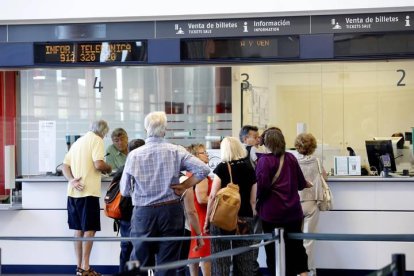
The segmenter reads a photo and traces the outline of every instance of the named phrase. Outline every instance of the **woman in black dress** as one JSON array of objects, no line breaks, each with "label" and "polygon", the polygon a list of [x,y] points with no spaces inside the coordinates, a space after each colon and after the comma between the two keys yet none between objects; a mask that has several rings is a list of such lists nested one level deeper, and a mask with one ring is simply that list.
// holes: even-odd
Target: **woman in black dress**
[{"label": "woman in black dress", "polygon": [[[238,185],[241,198],[241,206],[238,215],[240,219],[246,221],[249,226],[249,234],[253,234],[253,217],[255,214],[256,190],[256,182],[255,173],[252,167],[246,161],[247,151],[238,139],[231,137],[225,137],[220,145],[222,162],[218,164],[214,171],[214,177],[207,208],[207,219],[211,213],[215,196],[219,189],[226,187],[230,180],[230,175],[228,169],[227,163],[230,164],[233,181],[233,183]],[[253,261],[254,255],[253,250],[233,257],[233,275],[244,275],[248,276],[253,275]],[[239,240],[231,241],[227,240],[213,239],[211,242],[211,252],[212,254],[233,248],[252,245],[255,241],[247,240]],[[212,275],[229,275],[231,261],[230,257],[218,259],[212,263]],[[234,235],[236,231],[226,231],[210,224],[208,218],[204,227],[205,231],[210,231],[211,235]]]}]

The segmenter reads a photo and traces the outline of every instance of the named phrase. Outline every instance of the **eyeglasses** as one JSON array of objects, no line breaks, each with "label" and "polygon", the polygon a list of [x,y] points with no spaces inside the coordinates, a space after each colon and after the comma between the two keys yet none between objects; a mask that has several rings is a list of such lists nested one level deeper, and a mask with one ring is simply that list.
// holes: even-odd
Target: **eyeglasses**
[{"label": "eyeglasses", "polygon": [[208,154],[208,152],[206,151],[202,151],[204,152],[199,152],[196,154]]}]

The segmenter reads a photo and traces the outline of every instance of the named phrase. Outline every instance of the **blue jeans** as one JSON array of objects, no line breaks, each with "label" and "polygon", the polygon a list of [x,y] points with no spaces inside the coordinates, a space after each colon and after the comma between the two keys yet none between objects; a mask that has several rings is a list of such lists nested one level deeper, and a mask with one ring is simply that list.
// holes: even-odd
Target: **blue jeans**
[{"label": "blue jeans", "polygon": [[[130,257],[133,247],[132,243],[129,241],[121,241],[120,245],[121,249],[120,254],[120,263],[119,272],[121,272],[126,271],[125,266],[126,262],[130,261]],[[123,220],[119,220],[119,225],[121,237],[130,237],[131,227],[131,222]]]},{"label": "blue jeans", "polygon": [[[184,225],[184,212],[182,204],[178,203],[154,207],[148,206],[135,206],[133,212],[131,224],[131,237],[175,237],[183,235]],[[133,248],[131,256],[131,260],[138,260],[141,267],[158,265],[179,260],[179,257],[181,241],[166,241],[148,242],[137,240],[133,242]],[[169,270],[164,270],[156,271],[156,276],[175,276],[176,269]],[[147,275],[146,272],[141,275]]]}]

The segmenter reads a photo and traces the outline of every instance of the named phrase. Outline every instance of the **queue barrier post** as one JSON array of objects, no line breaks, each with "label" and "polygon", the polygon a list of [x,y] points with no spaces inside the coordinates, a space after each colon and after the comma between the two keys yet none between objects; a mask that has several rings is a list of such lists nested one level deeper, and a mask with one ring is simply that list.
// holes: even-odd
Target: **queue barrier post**
[{"label": "queue barrier post", "polygon": [[274,237],[278,237],[275,241],[275,259],[276,257],[275,264],[276,267],[275,272],[276,276],[285,276],[285,249],[284,232],[283,228],[276,228],[274,231]]},{"label": "queue barrier post", "polygon": [[392,275],[393,276],[404,276],[405,274],[405,270],[406,266],[405,261],[405,255],[403,254],[393,254],[392,257],[392,263],[395,264],[396,268],[393,272]]}]

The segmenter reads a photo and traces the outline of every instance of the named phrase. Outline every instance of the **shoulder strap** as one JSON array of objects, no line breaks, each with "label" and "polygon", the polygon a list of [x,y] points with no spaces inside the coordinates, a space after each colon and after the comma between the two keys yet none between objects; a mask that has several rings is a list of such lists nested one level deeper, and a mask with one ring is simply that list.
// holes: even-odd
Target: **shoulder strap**
[{"label": "shoulder strap", "polygon": [[230,183],[233,183],[232,176],[231,167],[229,162],[227,162],[228,169],[230,177]]},{"label": "shoulder strap", "polygon": [[274,184],[277,180],[280,174],[282,167],[284,163],[284,154],[282,154],[280,158],[280,163],[277,171],[275,175],[272,180],[272,184]]},{"label": "shoulder strap", "polygon": [[322,175],[322,171],[320,162],[318,158],[316,158],[317,161],[319,174]]}]

